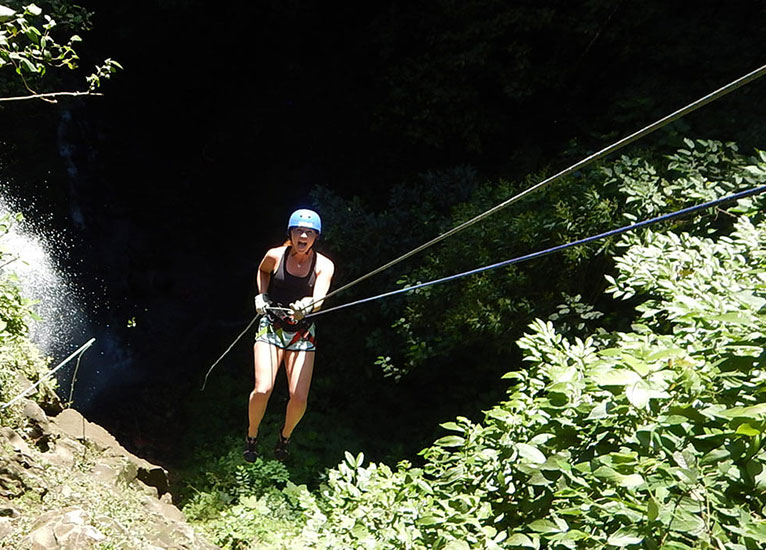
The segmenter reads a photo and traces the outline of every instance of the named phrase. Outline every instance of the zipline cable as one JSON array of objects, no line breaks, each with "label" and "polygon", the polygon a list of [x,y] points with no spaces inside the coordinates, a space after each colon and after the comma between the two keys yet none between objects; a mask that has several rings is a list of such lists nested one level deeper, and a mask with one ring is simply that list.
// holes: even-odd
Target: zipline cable
[{"label": "zipline cable", "polygon": [[583,159],[567,168],[521,192],[471,219],[462,223],[446,232],[372,271],[328,293],[321,301],[325,300],[407,259],[501,210],[530,194],[553,182],[573,173],[614,152],[713,101],[766,74],[766,64],[739,78],[657,121]]},{"label": "zipline cable", "polygon": [[95,338],[92,338],[85,343],[57,366],[43,375],[37,382],[23,391],[9,402],[0,405],[0,409],[5,409],[30,392],[43,382],[47,378],[51,376],[75,357],[85,352],[87,348],[91,346],[95,342]]},{"label": "zipline cable", "polygon": [[663,221],[669,220],[723,203],[766,192],[766,186],[761,186],[740,192],[702,204],[693,206],[671,213],[605,232],[589,237],[493,264],[457,274],[403,288],[330,308],[306,315],[306,318],[314,317],[353,306],[439,284],[487,271],[548,255],[559,251],[630,231]]}]

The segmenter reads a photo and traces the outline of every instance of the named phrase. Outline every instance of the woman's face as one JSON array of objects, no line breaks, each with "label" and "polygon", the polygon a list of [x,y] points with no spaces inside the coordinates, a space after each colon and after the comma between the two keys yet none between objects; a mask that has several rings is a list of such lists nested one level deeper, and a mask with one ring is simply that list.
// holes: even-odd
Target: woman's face
[{"label": "woman's face", "polygon": [[312,247],[318,236],[318,233],[313,229],[297,227],[293,227],[290,231],[290,237],[293,246],[298,253],[306,253]]}]

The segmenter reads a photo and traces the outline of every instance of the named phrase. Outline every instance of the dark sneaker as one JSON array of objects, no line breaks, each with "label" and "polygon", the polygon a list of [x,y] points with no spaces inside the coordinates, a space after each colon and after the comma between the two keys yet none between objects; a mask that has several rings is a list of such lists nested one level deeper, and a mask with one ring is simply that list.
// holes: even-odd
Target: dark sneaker
[{"label": "dark sneaker", "polygon": [[279,437],[274,451],[275,457],[278,461],[284,461],[289,455],[289,451],[288,446],[291,439],[283,437],[281,428],[280,430]]},{"label": "dark sneaker", "polygon": [[250,463],[255,462],[258,456],[257,449],[257,444],[258,440],[257,436],[255,437],[251,437],[247,436],[245,449],[243,454],[244,456],[244,460]]}]

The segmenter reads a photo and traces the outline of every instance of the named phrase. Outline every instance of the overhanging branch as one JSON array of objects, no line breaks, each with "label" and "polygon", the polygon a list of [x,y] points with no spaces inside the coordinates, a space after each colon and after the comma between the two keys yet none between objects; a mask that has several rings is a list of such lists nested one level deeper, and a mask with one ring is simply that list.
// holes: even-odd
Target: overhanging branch
[{"label": "overhanging branch", "polygon": [[78,92],[56,92],[37,94],[33,94],[25,96],[7,97],[0,97],[0,102],[5,102],[38,99],[52,103],[56,103],[56,98],[64,96],[74,97],[79,96],[103,96],[103,94],[94,92],[84,91]]}]

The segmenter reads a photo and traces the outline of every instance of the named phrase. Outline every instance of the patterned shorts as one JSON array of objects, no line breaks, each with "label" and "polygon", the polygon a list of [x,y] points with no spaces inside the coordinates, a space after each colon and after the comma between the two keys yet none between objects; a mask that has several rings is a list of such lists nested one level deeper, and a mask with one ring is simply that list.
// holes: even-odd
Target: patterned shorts
[{"label": "patterned shorts", "polygon": [[260,321],[258,329],[255,338],[255,342],[264,342],[289,351],[316,351],[316,332],[315,323],[297,327],[293,330],[280,323],[275,323],[267,316],[263,316]]}]

